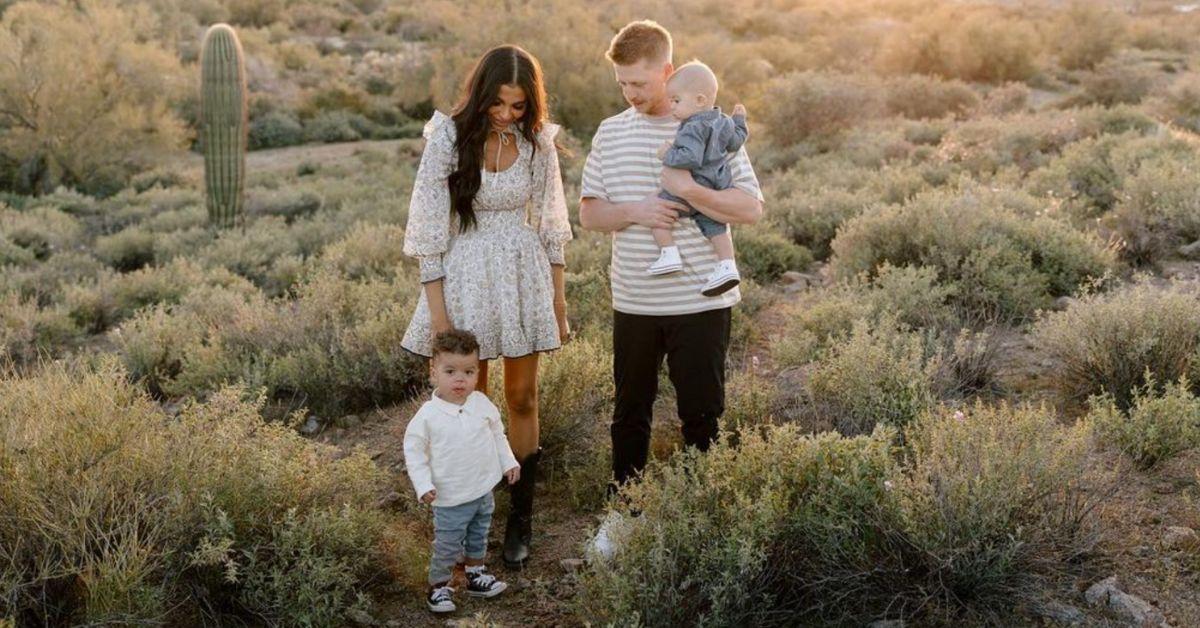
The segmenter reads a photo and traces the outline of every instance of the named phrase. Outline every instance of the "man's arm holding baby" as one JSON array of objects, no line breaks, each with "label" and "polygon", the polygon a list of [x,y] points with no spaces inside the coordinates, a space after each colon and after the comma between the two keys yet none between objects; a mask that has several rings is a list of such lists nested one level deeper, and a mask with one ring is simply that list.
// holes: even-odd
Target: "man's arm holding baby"
[{"label": "man's arm holding baby", "polygon": [[736,188],[721,190],[713,190],[700,185],[695,182],[690,172],[676,169],[664,168],[662,175],[662,187],[672,194],[684,199],[699,211],[716,220],[728,224],[751,224],[756,222],[762,217],[763,207],[760,200],[748,193]]},{"label": "man's arm holding baby", "polygon": [[[638,224],[653,229],[671,229],[680,212],[687,208],[676,202],[660,198],[656,195],[651,195],[639,201],[616,203],[598,197],[582,197],[580,203],[580,225],[585,229],[602,232],[620,231],[634,224]],[[690,173],[684,172],[690,177]]]}]

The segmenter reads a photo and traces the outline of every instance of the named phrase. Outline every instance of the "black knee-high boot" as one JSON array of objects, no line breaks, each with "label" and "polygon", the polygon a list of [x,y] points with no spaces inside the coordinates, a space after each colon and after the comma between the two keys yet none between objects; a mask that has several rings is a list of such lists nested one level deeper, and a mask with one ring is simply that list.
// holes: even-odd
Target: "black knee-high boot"
[{"label": "black knee-high boot", "polygon": [[503,558],[507,567],[511,569],[520,569],[528,557],[531,538],[531,529],[535,480],[538,462],[542,454],[540,448],[520,462],[520,478],[517,483],[510,485],[510,508],[507,521],[503,549]]}]

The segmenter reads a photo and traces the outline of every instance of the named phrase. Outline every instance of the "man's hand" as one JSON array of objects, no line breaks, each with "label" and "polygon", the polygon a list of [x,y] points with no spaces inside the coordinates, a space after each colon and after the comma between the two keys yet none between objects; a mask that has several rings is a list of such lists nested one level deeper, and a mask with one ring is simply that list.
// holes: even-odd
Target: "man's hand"
[{"label": "man's hand", "polygon": [[421,496],[420,501],[425,504],[431,504],[436,498],[436,490],[430,490]]},{"label": "man's hand", "polygon": [[746,116],[747,114],[746,108],[740,102],[733,107],[732,115],[736,116],[740,115],[741,116]]},{"label": "man's hand", "polygon": [[504,476],[507,481],[510,485],[515,483],[519,481],[520,475],[520,469],[519,464],[504,472]]},{"label": "man's hand", "polygon": [[[653,229],[671,229],[677,219],[680,212],[687,210],[686,206],[674,201],[659,198],[655,193],[642,200],[632,204],[628,209],[627,219],[632,222]],[[690,180],[690,174],[685,171],[680,171],[685,173]]]},{"label": "man's hand", "polygon": [[669,140],[663,142],[658,148],[656,153],[659,159],[663,159],[672,146],[673,142]]},{"label": "man's hand", "polygon": [[[675,168],[664,167],[662,170],[661,181],[662,188],[673,195],[687,200],[689,192],[698,187],[689,171]],[[686,206],[681,208],[686,211]]]}]

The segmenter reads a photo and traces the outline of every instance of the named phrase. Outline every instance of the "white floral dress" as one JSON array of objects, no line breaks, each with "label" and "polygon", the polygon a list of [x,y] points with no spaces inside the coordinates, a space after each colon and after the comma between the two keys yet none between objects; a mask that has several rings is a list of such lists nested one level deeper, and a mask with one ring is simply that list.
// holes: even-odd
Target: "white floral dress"
[{"label": "white floral dress", "polygon": [[[556,349],[561,345],[553,305],[553,287],[550,264],[564,264],[563,247],[571,235],[558,158],[552,142],[560,127],[546,123],[539,135],[536,155],[531,144],[517,133],[518,157],[510,167],[497,173],[484,171],[480,188],[473,203],[477,226],[461,232],[452,216],[448,177],[456,167],[455,126],[451,118],[437,111],[424,128],[426,144],[416,176],[405,234],[404,254],[421,258],[421,282],[443,279],[443,293],[451,326],[474,332],[480,344],[480,358],[515,357]],[[430,356],[430,312],[423,287],[417,305],[401,344],[404,349],[423,356]]]}]

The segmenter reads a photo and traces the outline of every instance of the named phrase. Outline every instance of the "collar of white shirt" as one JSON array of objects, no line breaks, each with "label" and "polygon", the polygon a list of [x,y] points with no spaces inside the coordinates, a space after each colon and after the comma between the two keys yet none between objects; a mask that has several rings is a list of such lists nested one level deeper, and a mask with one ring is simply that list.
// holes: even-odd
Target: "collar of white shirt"
[{"label": "collar of white shirt", "polygon": [[431,395],[431,400],[436,408],[450,415],[456,415],[462,412],[470,402],[471,397],[474,393],[470,393],[463,404],[459,405],[443,399],[438,396],[436,390]]}]

